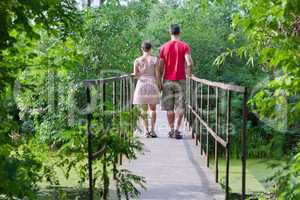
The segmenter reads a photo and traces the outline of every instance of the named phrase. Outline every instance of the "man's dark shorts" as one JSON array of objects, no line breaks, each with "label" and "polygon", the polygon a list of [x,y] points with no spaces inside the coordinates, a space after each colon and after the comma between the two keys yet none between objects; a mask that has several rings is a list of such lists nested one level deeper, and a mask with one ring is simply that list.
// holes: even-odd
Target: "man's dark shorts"
[{"label": "man's dark shorts", "polygon": [[162,110],[169,111],[175,111],[173,110],[181,111],[183,112],[185,108],[185,96],[186,84],[186,80],[178,80],[174,81],[168,80],[164,80],[163,86],[162,97],[161,101]]}]

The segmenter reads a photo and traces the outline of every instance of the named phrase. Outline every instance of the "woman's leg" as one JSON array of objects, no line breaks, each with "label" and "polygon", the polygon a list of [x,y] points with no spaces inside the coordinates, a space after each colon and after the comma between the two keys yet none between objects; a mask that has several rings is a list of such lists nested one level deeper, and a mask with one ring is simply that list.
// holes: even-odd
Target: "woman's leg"
[{"label": "woman's leg", "polygon": [[153,133],[155,129],[156,117],[156,104],[149,104],[149,106],[151,113],[151,130]]},{"label": "woman's leg", "polygon": [[148,109],[148,105],[144,104],[142,105],[140,105],[141,111],[141,116],[144,126],[146,132],[147,134],[149,130],[148,129],[148,115],[147,113]]}]

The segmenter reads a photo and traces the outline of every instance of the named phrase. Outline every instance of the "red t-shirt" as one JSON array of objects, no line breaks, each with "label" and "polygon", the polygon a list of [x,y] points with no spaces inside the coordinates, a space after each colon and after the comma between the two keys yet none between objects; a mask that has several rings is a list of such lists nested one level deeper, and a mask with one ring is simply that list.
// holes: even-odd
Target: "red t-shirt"
[{"label": "red t-shirt", "polygon": [[161,46],[160,51],[160,57],[164,62],[165,70],[164,79],[169,80],[183,80],[186,78],[185,71],[185,55],[190,53],[190,48],[187,44],[182,41],[178,40],[172,40],[168,42]]}]

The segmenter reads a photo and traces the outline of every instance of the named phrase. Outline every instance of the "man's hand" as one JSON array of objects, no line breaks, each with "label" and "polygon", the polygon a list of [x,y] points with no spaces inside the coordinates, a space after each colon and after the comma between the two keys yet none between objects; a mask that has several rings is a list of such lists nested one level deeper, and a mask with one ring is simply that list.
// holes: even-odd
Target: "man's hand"
[{"label": "man's hand", "polygon": [[187,77],[191,77],[192,76],[192,72],[193,62],[192,58],[190,54],[186,54],[185,57],[186,64],[187,66],[186,71],[186,75]]},{"label": "man's hand", "polygon": [[188,67],[187,66],[186,77],[191,77],[192,75],[191,69],[192,68]]}]

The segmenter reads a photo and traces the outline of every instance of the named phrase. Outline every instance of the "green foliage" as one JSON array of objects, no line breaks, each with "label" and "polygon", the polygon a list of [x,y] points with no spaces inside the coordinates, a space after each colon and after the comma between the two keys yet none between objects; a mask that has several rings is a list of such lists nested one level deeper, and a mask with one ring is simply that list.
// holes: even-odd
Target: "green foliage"
[{"label": "green foliage", "polygon": [[299,37],[299,17],[300,9],[299,1],[268,1],[258,0],[256,1],[244,1],[240,4],[242,11],[234,15],[232,25],[234,29],[242,31],[248,41],[241,46],[233,51],[237,54],[248,59],[248,62],[253,64],[253,61],[256,60],[260,66],[269,72],[270,78],[267,84],[256,94],[251,102],[255,107],[255,111],[259,113],[262,117],[267,116],[271,118],[276,118],[276,112],[280,112],[279,109],[286,105],[287,107],[287,114],[288,126],[292,127],[297,123],[300,116],[299,103],[300,73],[299,68],[300,64],[299,47],[300,42]]},{"label": "green foliage", "polygon": [[[47,151],[37,138],[31,135],[25,135],[32,132],[33,127],[30,121],[21,121],[14,94],[20,85],[14,83],[20,72],[33,63],[32,60],[38,60],[35,49],[41,33],[51,35],[55,35],[61,39],[65,38],[71,31],[71,24],[76,21],[77,13],[75,6],[74,1],[9,1],[5,0],[0,2],[0,17],[1,21],[0,38],[0,129],[0,156],[1,160],[0,169],[1,172],[0,177],[1,182],[0,193],[8,198],[16,197],[34,199],[36,199],[37,183],[44,175],[51,182],[55,182],[51,173],[51,167],[47,165],[42,158]],[[25,87],[31,87],[27,82]],[[22,127],[23,122],[25,126]]]},{"label": "green foliage", "polygon": [[16,197],[21,198],[26,197],[30,199],[35,199],[37,194],[38,189],[37,182],[42,179],[45,178],[48,182],[53,183],[57,182],[55,177],[52,173],[52,167],[45,163],[48,155],[47,150],[47,146],[42,144],[35,138],[29,139],[21,136],[16,133],[13,134],[15,135],[11,135],[11,142],[1,145],[0,153],[0,157],[2,161],[0,165],[1,169],[0,178],[1,183],[0,189],[0,193],[5,195],[6,198],[11,198]]},{"label": "green foliage", "polygon": [[[234,0],[202,1],[180,1],[174,0],[156,1],[129,1],[125,6],[118,1],[107,1],[99,7],[77,10],[74,0],[29,1],[13,0],[5,0],[0,2],[0,154],[0,181],[0,193],[12,197],[22,197],[36,198],[35,194],[38,189],[36,182],[42,178],[46,179],[53,185],[59,184],[53,171],[54,165],[64,169],[66,177],[70,177],[70,170],[74,169],[81,175],[80,185],[85,184],[87,176],[87,143],[84,110],[86,100],[82,80],[89,78],[100,78],[132,71],[132,62],[140,53],[140,45],[143,40],[150,40],[154,45],[154,54],[157,55],[159,47],[169,39],[168,28],[171,23],[179,23],[182,28],[182,39],[190,45],[195,63],[194,74],[202,78],[253,87],[267,75],[266,83],[254,93],[254,98],[250,101],[254,111],[263,122],[252,116],[249,126],[249,144],[251,157],[281,156],[291,148],[290,138],[294,138],[293,134],[278,134],[278,129],[290,133],[289,129],[297,127],[300,112],[299,95],[300,82],[299,75],[299,1],[293,0],[259,0],[253,1],[249,0],[238,2]],[[101,190],[100,195],[105,198],[112,175],[119,197],[137,198],[139,194],[136,185],[144,186],[144,179],[129,172],[118,168],[116,164],[117,157],[122,153],[129,159],[136,159],[136,151],[141,151],[141,144],[132,135],[132,125],[123,119],[139,116],[135,111],[123,111],[113,115],[94,112],[93,124],[94,152],[105,145],[105,150],[96,160],[95,172],[97,187]],[[296,166],[297,155],[285,169],[283,175],[273,180],[277,183],[275,192],[278,197],[289,199],[297,197],[298,185],[293,182],[299,170]],[[232,103],[234,110],[232,122],[236,124],[232,147],[233,155],[239,156],[239,134],[241,110],[241,99],[235,96]],[[266,119],[273,121],[281,113],[288,113],[286,128],[283,120],[279,119],[275,124],[282,127],[275,130],[269,127]],[[55,155],[59,155],[61,159],[51,166],[46,164],[49,149]],[[112,104],[106,104],[106,108],[112,108]],[[124,132],[120,138],[120,126]],[[96,103],[101,100],[97,96]],[[97,105],[98,110],[103,105]],[[234,28],[233,34],[230,25]],[[236,14],[231,18],[232,12]]]},{"label": "green foliage", "polygon": [[[253,96],[249,103],[253,109],[266,124],[272,123],[272,127],[284,133],[292,133],[292,137],[296,137],[299,130],[300,109],[299,105],[300,73],[300,58],[299,53],[300,39],[299,24],[300,6],[299,1],[289,0],[280,0],[276,1],[266,0],[248,0],[244,1],[240,1],[240,10],[233,15],[232,22],[234,33],[229,37],[233,42],[236,37],[242,33],[245,37],[246,41],[237,48],[234,48],[224,53],[218,60],[223,60],[224,56],[236,54],[242,58],[248,59],[248,64],[253,66],[258,65],[268,73],[268,78],[262,87],[255,91]],[[272,178],[274,188],[272,191],[276,199],[299,199],[299,170],[299,154],[294,155],[285,168],[284,168]],[[273,146],[272,149],[278,149],[278,146],[283,146],[281,142],[289,139],[288,134],[276,136],[274,131],[271,139],[265,145]],[[292,150],[293,146],[291,144],[286,147]]]},{"label": "green foliage", "polygon": [[108,3],[98,8],[87,10],[85,16],[85,23],[83,28],[84,32],[84,36],[81,44],[85,54],[85,63],[88,67],[90,74],[89,78],[94,78],[91,76],[109,76],[109,72],[106,74],[101,74],[103,69],[109,69],[114,71],[110,73],[121,73],[128,72],[131,68],[134,58],[137,57],[140,51],[140,46],[142,39],[139,33],[142,30],[146,23],[149,6],[147,3],[143,3],[135,2],[127,6],[123,6],[116,4],[112,0],[112,3],[106,2]]},{"label": "green foliage", "polygon": [[292,157],[285,167],[272,178],[274,183],[274,192],[278,198],[280,200],[295,200],[300,198],[300,152]]},{"label": "green foliage", "polygon": [[13,34],[13,30],[20,33],[24,32],[28,38],[34,38],[39,39],[39,34],[35,31],[35,27],[40,27],[51,32],[64,37],[68,36],[71,29],[69,28],[74,27],[71,23],[77,23],[76,1],[74,0],[33,0],[29,1],[13,0],[4,0],[0,2],[0,19],[1,23],[0,36],[0,50],[5,49],[12,46],[17,40],[16,35]]}]

